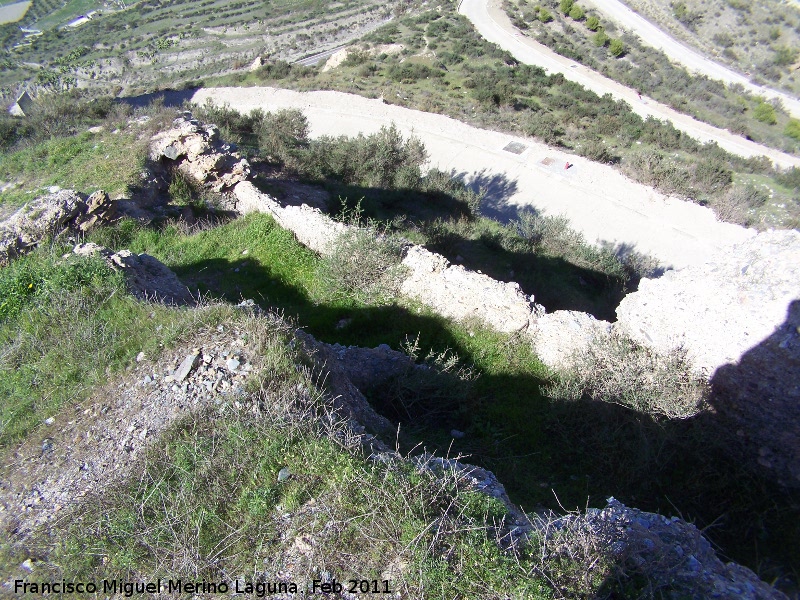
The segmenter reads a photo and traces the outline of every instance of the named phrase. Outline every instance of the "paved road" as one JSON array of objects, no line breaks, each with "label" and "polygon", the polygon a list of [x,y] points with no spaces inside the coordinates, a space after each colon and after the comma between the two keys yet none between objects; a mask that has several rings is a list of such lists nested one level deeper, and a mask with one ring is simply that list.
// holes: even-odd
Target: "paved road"
[{"label": "paved road", "polygon": [[770,98],[777,98],[781,100],[785,108],[792,116],[800,118],[800,100],[786,93],[752,83],[746,76],[712,60],[689,46],[677,40],[618,0],[603,0],[599,2],[590,0],[586,4],[591,6],[624,28],[633,32],[648,44],[665,52],[672,60],[683,65],[691,71],[728,83],[740,83],[750,92]]},{"label": "paved road", "polygon": [[334,48],[318,53],[312,55],[295,61],[295,64],[299,64],[305,66],[310,66],[318,64],[318,63],[326,60],[334,53],[346,47],[346,45],[341,45]]},{"label": "paved road", "polygon": [[777,165],[785,168],[795,166],[800,167],[800,158],[755,143],[729,132],[698,121],[650,98],[639,98],[637,92],[601,75],[558,54],[531,38],[524,36],[515,28],[499,5],[499,0],[462,0],[458,10],[469,19],[483,37],[505,49],[521,62],[540,66],[548,71],[562,73],[566,78],[578,83],[600,95],[609,93],[616,99],[626,101],[636,113],[643,117],[652,116],[659,119],[669,121],[677,128],[702,142],[715,142],[730,152],[745,157],[766,155]]},{"label": "paved road", "polygon": [[[268,110],[295,108],[302,110],[308,119],[312,136],[372,133],[393,122],[406,135],[414,134],[424,142],[430,157],[429,166],[461,174],[468,182],[489,188],[489,199],[483,209],[490,216],[507,220],[527,206],[550,215],[562,214],[591,242],[607,242],[615,246],[624,245],[657,257],[664,266],[682,267],[706,262],[714,251],[751,237],[756,232],[735,225],[719,222],[709,209],[668,197],[630,180],[613,168],[564,153],[529,139],[475,128],[449,117],[408,109],[353,95],[330,91],[300,92],[270,88],[209,88],[197,90],[191,101],[202,105],[208,99],[244,112],[257,108]],[[508,149],[513,141],[521,146]],[[567,160],[573,167],[564,169]]]}]

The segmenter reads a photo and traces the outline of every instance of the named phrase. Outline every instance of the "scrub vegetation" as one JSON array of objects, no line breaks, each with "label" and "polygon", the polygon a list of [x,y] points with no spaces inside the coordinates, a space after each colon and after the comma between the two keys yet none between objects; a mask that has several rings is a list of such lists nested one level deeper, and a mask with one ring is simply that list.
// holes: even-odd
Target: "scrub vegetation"
[{"label": "scrub vegetation", "polygon": [[644,95],[700,120],[763,144],[790,153],[800,153],[800,143],[786,130],[791,120],[779,103],[773,104],[746,92],[742,86],[729,86],[703,76],[692,75],[683,67],[674,63],[662,52],[651,47],[632,33],[618,31],[612,22],[603,19],[602,15],[590,10],[586,19],[581,8],[580,19],[573,16],[577,3],[567,13],[555,11],[556,18],[544,24],[538,17],[542,4],[521,0],[517,3],[505,1],[504,8],[516,27],[558,53],[584,65]]},{"label": "scrub vegetation", "polygon": [[[702,145],[665,122],[636,115],[626,103],[614,101],[610,96],[601,97],[558,75],[547,75],[542,69],[518,63],[511,55],[482,39],[465,19],[445,3],[438,9],[400,18],[366,36],[351,60],[326,72],[291,65],[271,64],[250,73],[240,73],[210,81],[207,85],[276,85],[303,90],[330,89],[359,94],[416,109],[445,114],[476,126],[524,134],[591,159],[615,165],[636,180],[664,191],[711,207],[724,219],[754,227],[797,227],[800,214],[800,191],[779,184],[780,171],[775,171],[767,159],[742,159],[711,144]],[[763,202],[748,203],[749,195],[740,195],[737,187],[758,181],[767,185],[769,197]],[[385,53],[389,43],[403,46],[400,52]]]},{"label": "scrub vegetation", "polygon": [[796,70],[799,57],[797,49],[800,42],[800,12],[796,3],[767,0],[760,2],[749,2],[742,0],[713,0],[701,2],[697,0],[669,1],[662,0],[626,0],[626,4],[678,38],[692,45],[717,61],[724,63],[748,76],[754,83],[782,88],[797,95],[800,90],[800,81]]},{"label": "scrub vegetation", "polygon": [[[703,527],[725,514],[724,522],[706,532],[729,556],[759,571],[762,577],[790,576],[795,557],[792,500],[767,480],[742,472],[730,435],[705,407],[707,391],[687,376],[681,357],[659,366],[661,377],[641,378],[653,358],[624,338],[584,356],[587,365],[613,365],[602,378],[559,377],[547,371],[521,339],[495,333],[476,323],[453,323],[391,293],[391,284],[372,294],[370,278],[355,281],[340,259],[352,255],[357,274],[370,274],[368,258],[397,262],[397,235],[463,255],[464,262],[489,274],[511,266],[545,274],[541,288],[529,287],[539,300],[553,281],[563,286],[548,308],[559,308],[559,298],[610,309],[609,293],[624,287],[628,271],[614,256],[585,245],[562,221],[529,215],[507,228],[474,215],[474,194],[443,174],[422,175],[418,169],[425,148],[388,130],[370,137],[311,140],[288,133],[305,129],[296,112],[242,116],[221,108],[215,114],[224,134],[238,135],[265,188],[299,181],[326,189],[342,207],[341,219],[374,227],[383,237],[342,238],[336,259],[318,257],[264,214],[224,221],[209,219],[214,206],[186,202],[176,215],[196,214],[195,227],[178,217],[148,224],[127,219],[94,231],[85,239],[111,247],[149,253],[166,263],[206,304],[197,309],[160,307],[130,298],[120,279],[93,259],[64,258],[69,240],[56,239],[0,271],[3,302],[0,329],[3,465],[18,444],[40,434],[46,417],[63,418],[110,378],[126,378],[139,350],[155,357],[191,340],[196,331],[236,323],[260,341],[261,355],[269,366],[238,410],[190,414],[161,437],[125,480],[22,544],[10,538],[0,546],[4,574],[32,556],[45,577],[61,578],[62,569],[83,577],[172,576],[219,578],[221,573],[252,573],[266,581],[294,556],[308,578],[342,577],[387,578],[405,597],[449,597],[469,581],[471,596],[488,597],[515,593],[522,598],[581,597],[607,593],[632,594],[647,588],[647,574],[610,556],[609,549],[578,526],[551,538],[533,538],[531,546],[516,554],[504,552],[497,538],[505,507],[467,490],[455,472],[429,472],[398,463],[374,462],[327,429],[325,387],[288,342],[296,325],[325,342],[375,347],[383,342],[451,374],[431,388],[428,379],[367,393],[374,406],[400,425],[396,442],[402,454],[418,455],[420,445],[441,455],[469,455],[469,461],[494,471],[516,502],[529,511],[575,509],[601,505],[610,494],[640,508],[680,514]],[[90,118],[79,107],[72,122],[65,113],[51,143],[68,140],[90,125],[111,126],[118,114]],[[266,321],[231,306],[245,297],[283,317]],[[38,144],[36,121],[7,147],[12,154]],[[403,159],[364,166],[358,161],[366,147]],[[168,125],[175,112],[155,107],[146,126]],[[444,412],[419,402],[419,393],[447,404]],[[125,119],[126,128],[144,127],[137,112]],[[117,136],[133,153],[137,136]],[[258,124],[268,122],[282,135],[270,136]],[[292,477],[277,481],[283,467]],[[763,518],[754,529],[752,513]],[[453,440],[452,428],[466,435]],[[67,188],[69,172],[58,183]]]}]

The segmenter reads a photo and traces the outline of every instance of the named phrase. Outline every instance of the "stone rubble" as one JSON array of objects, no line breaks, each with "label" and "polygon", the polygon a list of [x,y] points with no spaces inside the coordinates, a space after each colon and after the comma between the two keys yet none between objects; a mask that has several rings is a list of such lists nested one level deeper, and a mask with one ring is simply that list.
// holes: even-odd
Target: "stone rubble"
[{"label": "stone rubble", "polygon": [[169,268],[152,256],[145,254],[135,254],[128,250],[121,250],[115,253],[108,249],[93,243],[77,244],[73,249],[73,253],[82,256],[100,255],[105,259],[110,268],[124,274],[127,286],[130,292],[139,299],[173,305],[195,305],[197,301],[188,289]]},{"label": "stone rubble", "polygon": [[220,141],[218,129],[213,125],[204,125],[191,118],[191,113],[184,113],[183,117],[176,118],[171,129],[158,133],[150,141],[149,159],[156,163],[169,162],[168,164],[176,164],[178,169],[199,183],[215,192],[222,192],[247,179],[250,173],[250,166],[248,161],[232,150],[231,146]]},{"label": "stone rubble", "polygon": [[21,255],[37,245],[43,239],[49,236],[59,236],[69,231],[76,232],[84,232],[101,223],[110,223],[118,217],[114,204],[103,190],[98,190],[85,199],[73,190],[58,190],[53,193],[38,198],[26,204],[0,223],[0,266]]},{"label": "stone rubble", "polygon": [[[90,494],[99,492],[124,474],[149,443],[185,414],[209,406],[221,411],[256,409],[247,405],[245,386],[254,369],[250,349],[234,328],[223,333],[216,332],[194,342],[201,345],[184,353],[176,349],[173,359],[159,362],[140,361],[124,380],[111,383],[93,398],[63,415],[58,428],[47,432],[48,438],[33,436],[9,455],[7,462],[13,469],[0,477],[0,528],[22,539],[39,525],[57,518],[63,509],[76,506]],[[225,361],[234,356],[239,363],[238,369],[230,370]]]},{"label": "stone rubble", "polygon": [[624,298],[617,309],[618,321],[615,326],[641,343],[664,353],[680,345],[687,350],[697,369],[709,376],[713,392],[712,402],[719,419],[725,419],[727,429],[736,432],[753,467],[770,470],[770,476],[784,486],[800,488],[800,232],[792,231],[765,231],[717,256],[709,263],[667,273],[659,279],[642,281],[638,291]]},{"label": "stone rubble", "polygon": [[788,600],[785,595],[762,581],[750,570],[733,562],[725,563],[719,558],[709,542],[694,525],[675,517],[668,517],[627,507],[612,497],[604,509],[589,509],[584,516],[567,515],[554,525],[563,527],[568,521],[582,520],[589,529],[606,538],[609,548],[617,560],[626,565],[628,573],[642,573],[650,581],[654,591],[662,588],[682,590],[680,597],[695,600],[717,599],[722,600]]}]

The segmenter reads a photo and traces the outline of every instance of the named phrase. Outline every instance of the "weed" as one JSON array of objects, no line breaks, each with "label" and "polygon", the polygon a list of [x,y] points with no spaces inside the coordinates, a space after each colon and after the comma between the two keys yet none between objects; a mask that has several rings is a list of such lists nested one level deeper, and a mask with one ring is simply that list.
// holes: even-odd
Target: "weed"
[{"label": "weed", "polygon": [[677,349],[668,355],[659,354],[620,334],[596,337],[587,349],[572,357],[568,371],[546,390],[549,396],[566,400],[577,400],[584,397],[599,401],[617,404],[657,418],[688,418],[706,409],[708,390],[703,378],[692,373],[685,351]]}]

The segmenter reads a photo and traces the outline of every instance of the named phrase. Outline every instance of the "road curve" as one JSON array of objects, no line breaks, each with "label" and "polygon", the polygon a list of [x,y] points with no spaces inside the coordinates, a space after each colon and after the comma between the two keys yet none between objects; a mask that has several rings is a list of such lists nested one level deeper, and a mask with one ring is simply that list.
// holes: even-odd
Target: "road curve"
[{"label": "road curve", "polygon": [[746,76],[710,59],[691,47],[675,39],[669,34],[634,11],[618,0],[603,0],[599,2],[590,0],[586,3],[622,27],[634,33],[649,45],[663,51],[673,61],[681,64],[691,71],[731,84],[736,83],[740,84],[748,91],[761,96],[780,99],[784,107],[793,117],[800,118],[800,100],[786,93],[752,83]]},{"label": "road curve", "polygon": [[776,165],[784,168],[800,167],[800,158],[761,145],[729,132],[698,121],[650,98],[639,98],[637,92],[569,59],[558,54],[527,36],[522,35],[511,23],[508,17],[495,0],[462,0],[458,11],[468,18],[483,37],[508,51],[520,62],[539,66],[550,72],[562,73],[566,78],[582,85],[600,95],[611,94],[615,99],[627,102],[634,112],[645,118],[649,116],[671,122],[675,127],[702,142],[716,142],[719,146],[732,153],[743,157],[766,156]]},{"label": "road curve", "polygon": [[[413,110],[354,95],[329,91],[304,92],[262,87],[208,88],[197,90],[190,102],[202,105],[207,100],[245,112],[258,108],[269,110],[292,108],[301,109],[308,119],[312,136],[369,134],[393,123],[406,135],[414,134],[422,140],[429,154],[429,166],[460,174],[469,182],[489,187],[488,200],[483,209],[490,216],[502,219],[512,217],[522,208],[531,207],[545,214],[566,216],[575,230],[581,231],[590,242],[606,242],[616,246],[623,245],[653,255],[665,266],[681,267],[707,262],[713,253],[751,237],[756,231],[716,220],[711,210],[692,203],[670,198],[627,178],[612,167],[561,152],[531,139],[476,128],[446,116]],[[512,141],[521,145],[516,148],[507,148]]]}]

